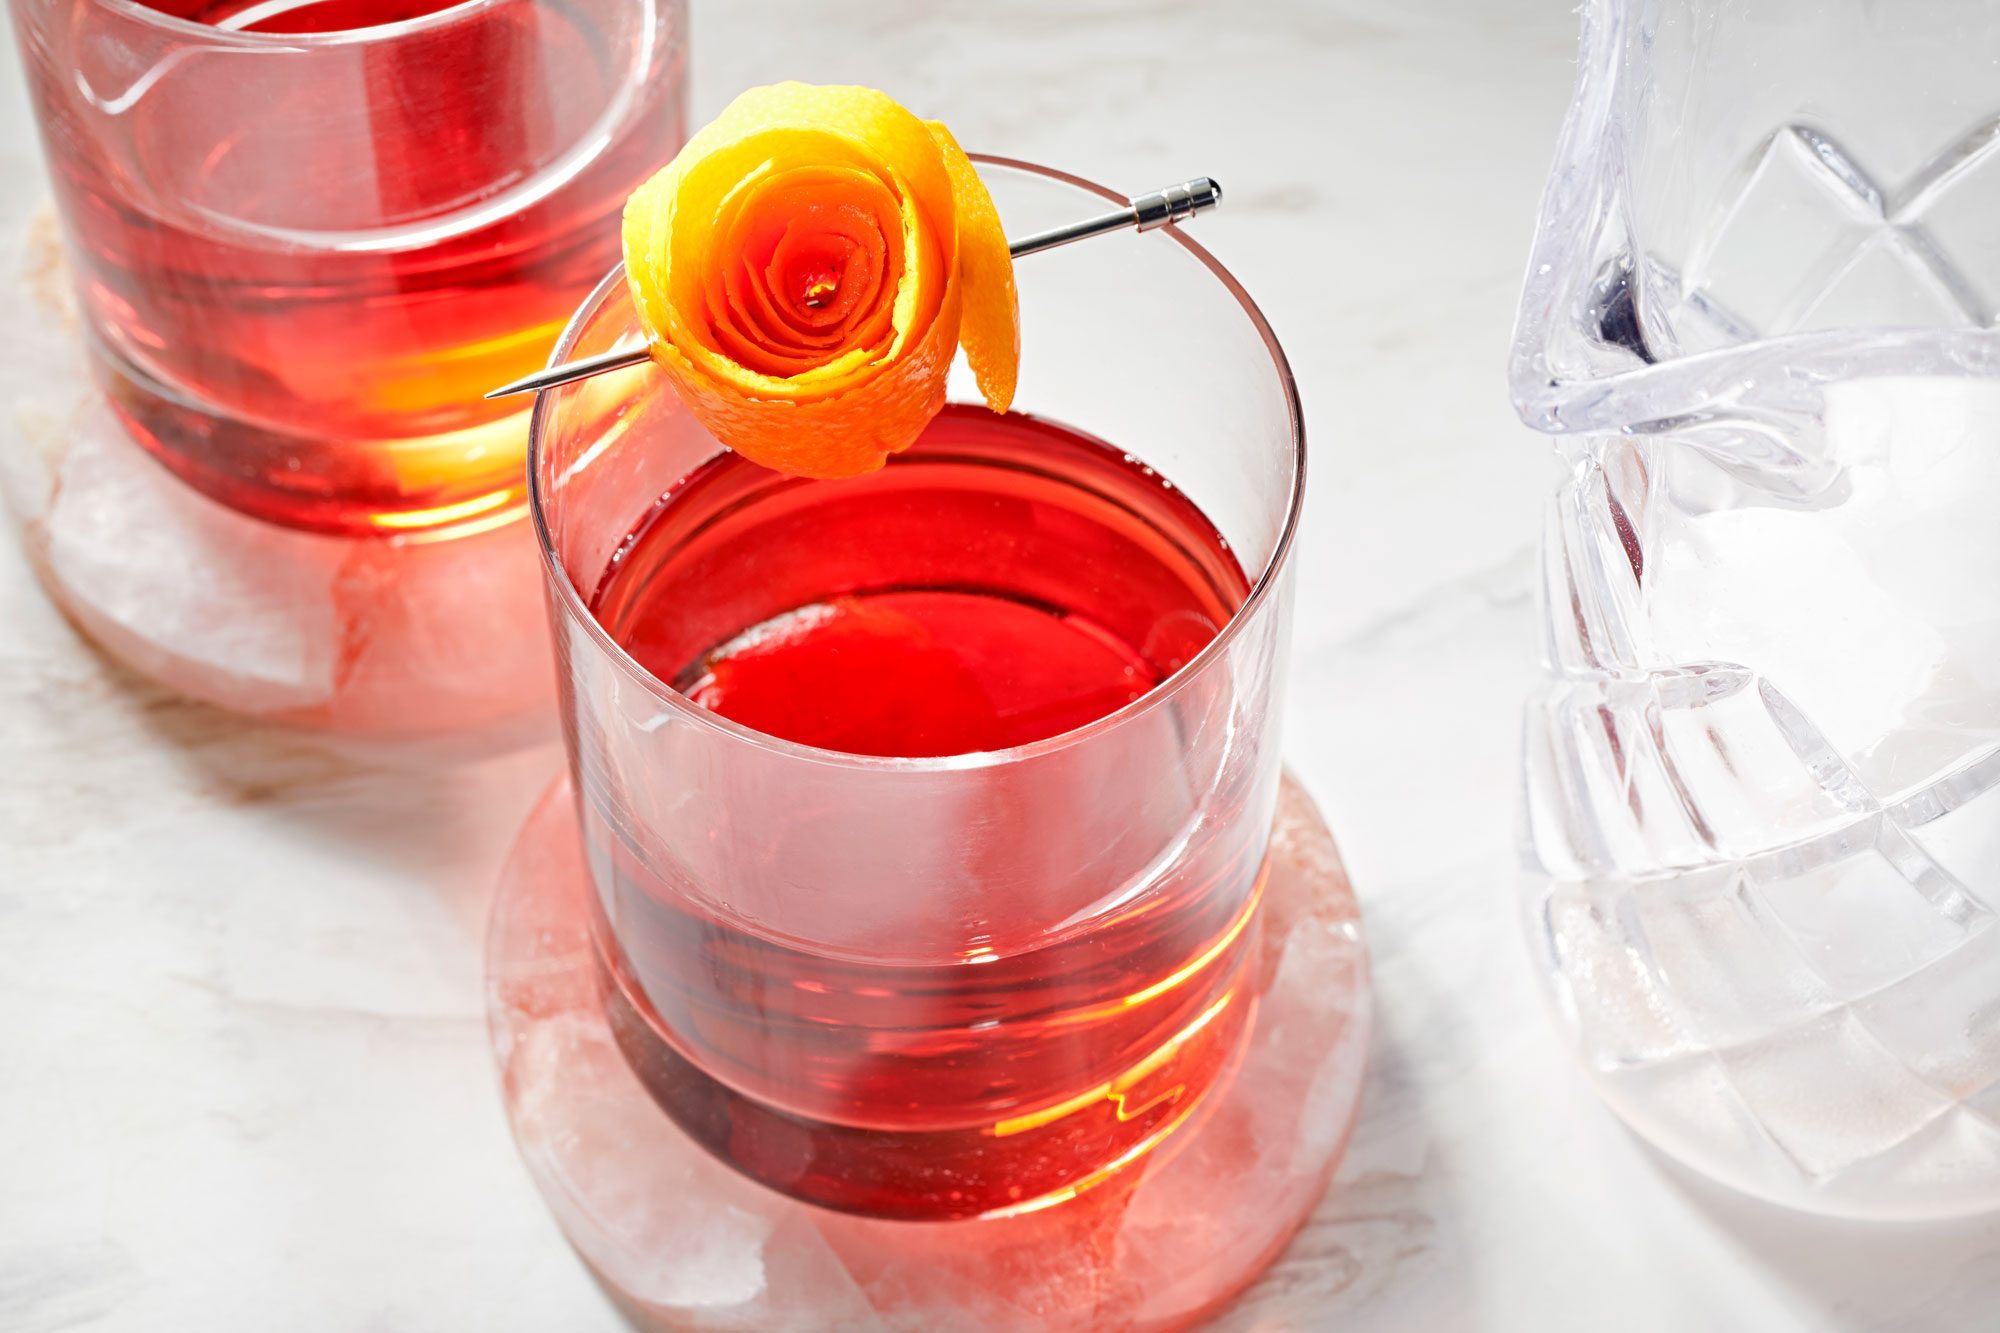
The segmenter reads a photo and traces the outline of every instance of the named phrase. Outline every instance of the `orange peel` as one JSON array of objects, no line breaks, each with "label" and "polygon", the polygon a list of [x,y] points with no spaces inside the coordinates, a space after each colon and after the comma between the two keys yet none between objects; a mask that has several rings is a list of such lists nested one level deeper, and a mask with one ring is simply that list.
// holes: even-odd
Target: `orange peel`
[{"label": "orange peel", "polygon": [[1019,359],[1018,302],[1006,239],[990,194],[950,133],[873,89],[787,83],[748,90],[688,141],[677,158],[632,194],[624,211],[623,238],[629,288],[656,361],[695,417],[724,444],[760,464],[795,475],[832,479],[868,473],[911,444],[944,404],[946,376],[961,345],[988,407],[1004,413],[1012,402]]}]

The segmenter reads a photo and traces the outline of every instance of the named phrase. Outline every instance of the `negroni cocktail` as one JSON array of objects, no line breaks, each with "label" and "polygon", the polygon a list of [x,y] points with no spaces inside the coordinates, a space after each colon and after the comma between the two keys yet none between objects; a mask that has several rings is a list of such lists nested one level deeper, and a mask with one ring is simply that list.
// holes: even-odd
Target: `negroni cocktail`
[{"label": "negroni cocktail", "polygon": [[1173,237],[1103,242],[1080,264],[1057,252],[1014,270],[1010,235],[1103,211],[1104,195],[1049,172],[963,154],[951,134],[873,90],[785,84],[747,91],[634,196],[624,213],[626,270],[603,284],[556,349],[565,362],[645,339],[648,363],[543,395],[531,443],[534,517],[547,554],[596,967],[617,1044],[642,1085],[688,1136],[744,1174],[809,1202],[878,1218],[941,1219],[1028,1214],[1144,1172],[1190,1133],[1236,1070],[1263,986],[1263,883],[1278,781],[1273,702],[1286,625],[1282,563],[1302,475],[1295,406],[1262,327],[1204,259]]}]

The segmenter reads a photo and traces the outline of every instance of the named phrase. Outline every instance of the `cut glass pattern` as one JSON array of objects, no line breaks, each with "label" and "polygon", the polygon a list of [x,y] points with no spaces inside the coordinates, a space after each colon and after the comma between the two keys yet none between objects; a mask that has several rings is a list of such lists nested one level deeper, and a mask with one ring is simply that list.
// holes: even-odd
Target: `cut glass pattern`
[{"label": "cut glass pattern", "polygon": [[1580,82],[1545,199],[1516,336],[1511,377],[1524,420],[1559,437],[1569,468],[1548,513],[1543,568],[1548,684],[1528,706],[1523,749],[1530,936],[1558,1015],[1607,1101],[1666,1151],[1735,1186],[1795,1206],[1862,1216],[1936,1216],[2000,1208],[2000,529],[2000,152],[2000,5],[1957,0],[1922,7],[1599,0],[1587,8]]}]

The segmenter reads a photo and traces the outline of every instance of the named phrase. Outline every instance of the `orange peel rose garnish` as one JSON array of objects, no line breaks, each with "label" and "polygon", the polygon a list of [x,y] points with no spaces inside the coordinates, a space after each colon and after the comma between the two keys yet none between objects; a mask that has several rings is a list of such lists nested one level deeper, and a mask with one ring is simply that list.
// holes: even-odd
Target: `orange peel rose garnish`
[{"label": "orange peel rose garnish", "polygon": [[655,360],[698,420],[724,444],[757,463],[794,475],[835,479],[871,472],[912,443],[944,404],[946,375],[961,344],[987,406],[1003,413],[1012,402],[1019,358],[1018,305],[1007,242],[990,195],[951,134],[870,88],[786,84],[750,89],[690,139],[674,161],[634,192],[625,207],[623,240],[629,286]]}]

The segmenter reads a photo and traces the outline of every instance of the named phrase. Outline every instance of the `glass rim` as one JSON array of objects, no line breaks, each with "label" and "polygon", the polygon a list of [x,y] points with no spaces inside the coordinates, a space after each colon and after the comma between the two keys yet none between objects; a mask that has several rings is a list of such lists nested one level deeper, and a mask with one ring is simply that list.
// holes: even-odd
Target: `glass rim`
[{"label": "glass rim", "polygon": [[[666,706],[705,729],[789,758],[832,767],[916,773],[964,771],[998,767],[1061,751],[1107,733],[1163,706],[1233,644],[1246,624],[1270,601],[1288,562],[1302,513],[1306,476],[1306,438],[1302,403],[1289,361],[1266,317],[1232,273],[1177,225],[1166,225],[1153,233],[1173,242],[1204,266],[1236,301],[1265,346],[1285,403],[1292,467],[1282,526],[1245,598],[1209,643],[1167,678],[1138,699],[1078,727],[1017,746],[945,756],[874,756],[803,744],[751,728],[712,711],[673,688],[631,656],[598,621],[560,559],[547,520],[540,465],[543,441],[560,388],[538,394],[531,414],[527,455],[528,510],[542,562],[557,588],[560,613],[579,621],[601,650]],[[625,270],[621,261],[585,297],[559,337],[549,359],[552,366],[566,361],[588,322],[624,284]],[[1128,197],[1083,177],[1019,159],[974,152],[967,154],[975,163],[1012,170],[1082,190],[1114,204],[1125,205]]]},{"label": "glass rim", "polygon": [[137,0],[91,0],[95,4],[133,20],[172,33],[199,37],[207,43],[247,50],[267,50],[274,54],[290,51],[393,41],[421,32],[453,26],[482,12],[521,0],[459,0],[431,12],[384,24],[316,33],[282,33],[223,28],[168,14]]}]

